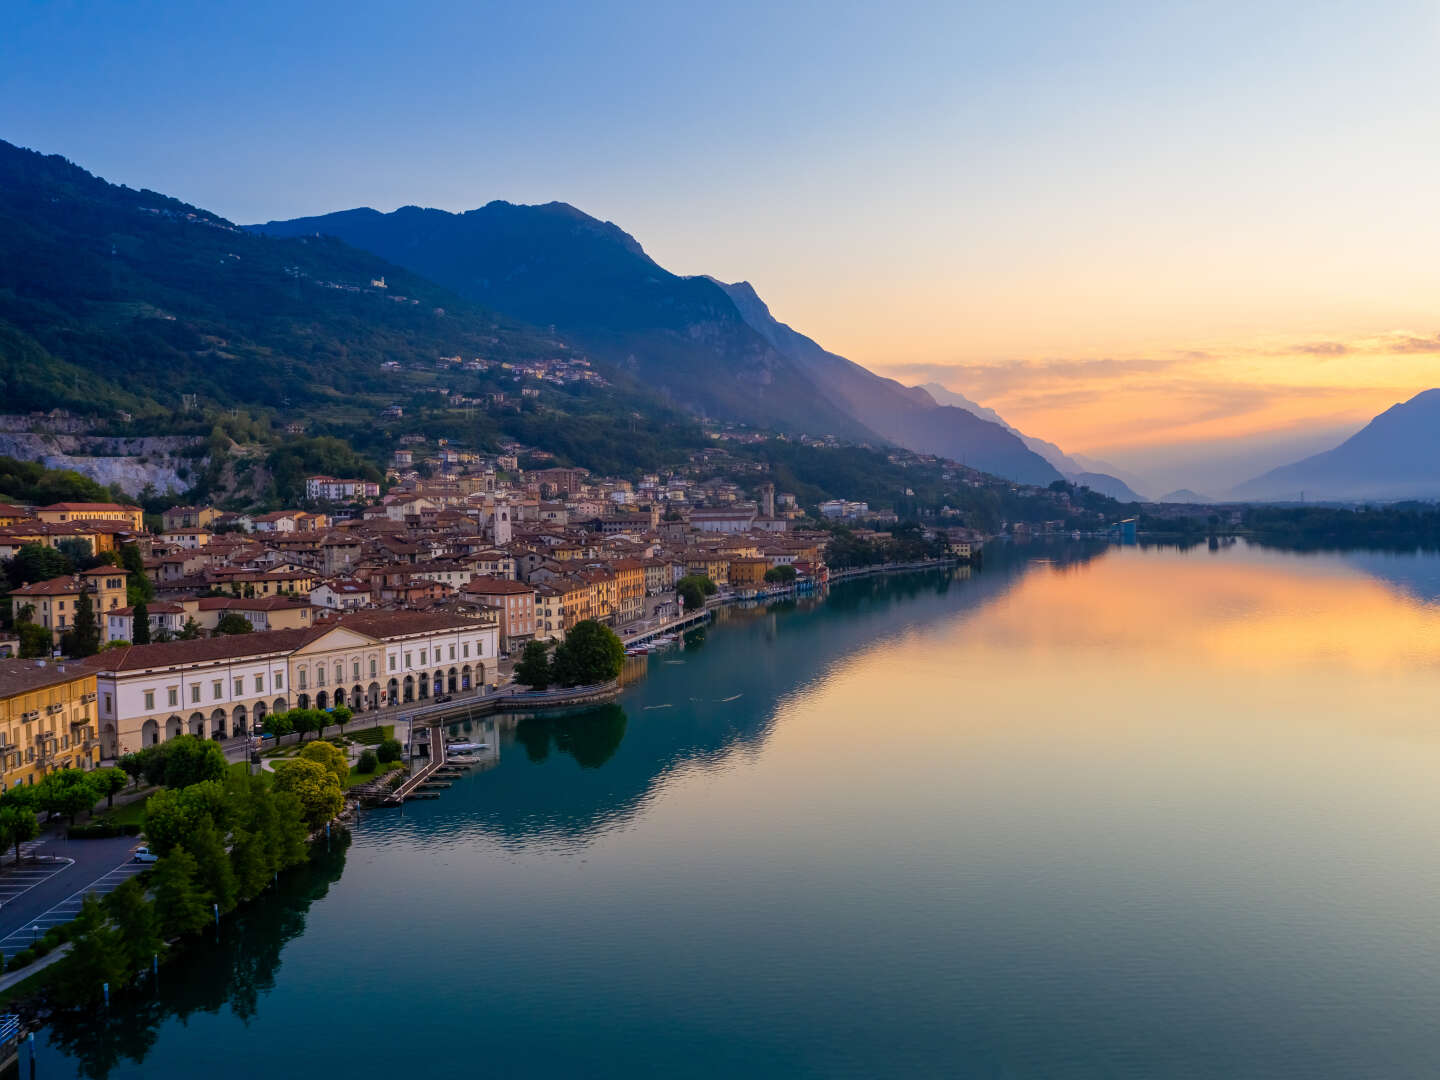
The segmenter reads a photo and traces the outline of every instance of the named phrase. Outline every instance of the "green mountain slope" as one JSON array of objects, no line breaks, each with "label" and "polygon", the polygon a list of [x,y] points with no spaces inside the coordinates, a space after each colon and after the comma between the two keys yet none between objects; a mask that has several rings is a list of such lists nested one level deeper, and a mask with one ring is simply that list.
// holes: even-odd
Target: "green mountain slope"
[{"label": "green mountain slope", "polygon": [[386,360],[425,364],[442,355],[484,356],[496,360],[538,356],[551,344],[542,336],[377,257],[328,238],[275,239],[243,231],[218,216],[157,193],[111,185],[57,156],[45,156],[0,141],[0,393],[8,410],[64,407],[89,414],[122,408],[140,414],[172,409],[193,393],[197,406],[304,407],[387,391],[378,366]]}]

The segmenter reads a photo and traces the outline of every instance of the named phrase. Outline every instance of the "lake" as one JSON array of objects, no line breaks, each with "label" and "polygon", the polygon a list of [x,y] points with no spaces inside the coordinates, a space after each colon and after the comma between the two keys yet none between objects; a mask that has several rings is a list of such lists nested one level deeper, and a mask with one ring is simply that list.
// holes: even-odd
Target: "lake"
[{"label": "lake", "polygon": [[616,706],[547,721],[477,721],[456,734],[496,742],[499,762],[460,780],[438,800],[367,813],[345,844],[227,923],[222,936],[104,1009],[65,1018],[39,1039],[37,1077],[239,1078],[328,1075],[352,1077],[1338,1077],[1440,1074],[1440,560],[1432,556],[1289,554],[1234,544],[1213,551],[1080,546],[991,549],[985,567],[847,582],[823,598],[726,613],[679,649],[649,656]]}]

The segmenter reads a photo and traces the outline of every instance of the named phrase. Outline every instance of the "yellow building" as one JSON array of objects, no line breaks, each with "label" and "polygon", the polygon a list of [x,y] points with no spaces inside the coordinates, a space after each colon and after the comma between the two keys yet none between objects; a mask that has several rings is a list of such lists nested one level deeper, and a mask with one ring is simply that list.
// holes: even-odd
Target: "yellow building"
[{"label": "yellow building", "polygon": [[5,790],[24,784],[34,784],[54,770],[68,768],[94,769],[99,763],[100,753],[95,727],[96,675],[78,662],[54,663],[32,660],[4,660],[0,662],[0,786]]},{"label": "yellow building", "polygon": [[34,515],[42,521],[56,523],[70,523],[84,521],[124,521],[136,532],[143,531],[143,512],[140,507],[110,503],[62,502],[35,509]]},{"label": "yellow building", "polygon": [[729,561],[728,572],[729,584],[738,588],[757,588],[763,585],[765,572],[770,568],[768,560],[764,558],[733,558]]},{"label": "yellow building", "polygon": [[75,627],[75,615],[82,592],[90,592],[93,612],[98,624],[101,642],[109,640],[107,612],[127,606],[127,570],[111,566],[100,566],[73,576],[60,577],[24,586],[10,593],[14,610],[18,613],[25,605],[33,606],[34,612],[30,621],[51,630],[54,644],[58,645],[62,634]]}]

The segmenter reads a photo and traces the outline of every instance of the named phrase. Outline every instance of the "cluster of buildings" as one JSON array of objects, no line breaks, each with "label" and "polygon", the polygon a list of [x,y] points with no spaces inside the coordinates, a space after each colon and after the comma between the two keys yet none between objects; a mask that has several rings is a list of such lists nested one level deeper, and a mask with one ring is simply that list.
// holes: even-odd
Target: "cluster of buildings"
[{"label": "cluster of buildings", "polygon": [[[0,508],[0,548],[85,536],[95,554],[134,544],[155,594],[145,607],[151,644],[135,645],[137,609],[127,601],[127,571],[108,565],[18,588],[11,600],[52,633],[56,653],[42,661],[0,659],[0,785],[31,782],[50,767],[81,767],[185,733],[225,739],[255,731],[269,712],[343,704],[360,711],[473,690],[500,678],[499,663],[531,640],[559,641],[581,620],[596,619],[623,634],[641,633],[682,612],[675,585],[688,574],[708,577],[727,595],[759,593],[771,568],[793,566],[801,580],[824,580],[827,532],[800,528],[797,501],[764,480],[747,486],[708,475],[704,464],[628,481],[561,466],[521,470],[521,455],[532,463],[544,457],[515,444],[484,456],[410,438],[396,455],[387,488],[360,480],[315,475],[307,480],[308,507],[247,516],[204,506],[176,506],[162,513],[158,532],[147,531],[139,509],[109,503]],[[64,660],[58,652],[85,592],[97,619],[102,650],[83,660]],[[429,469],[409,469],[417,454]]]}]

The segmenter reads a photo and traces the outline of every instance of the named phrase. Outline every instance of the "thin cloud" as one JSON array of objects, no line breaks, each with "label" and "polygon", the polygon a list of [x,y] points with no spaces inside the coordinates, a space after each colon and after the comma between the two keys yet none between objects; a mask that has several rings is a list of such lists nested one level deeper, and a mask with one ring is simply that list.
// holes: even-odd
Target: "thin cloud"
[{"label": "thin cloud", "polygon": [[1341,342],[1329,341],[1303,343],[1291,346],[1287,352],[1324,357],[1331,357],[1348,355],[1354,351],[1351,346]]}]

